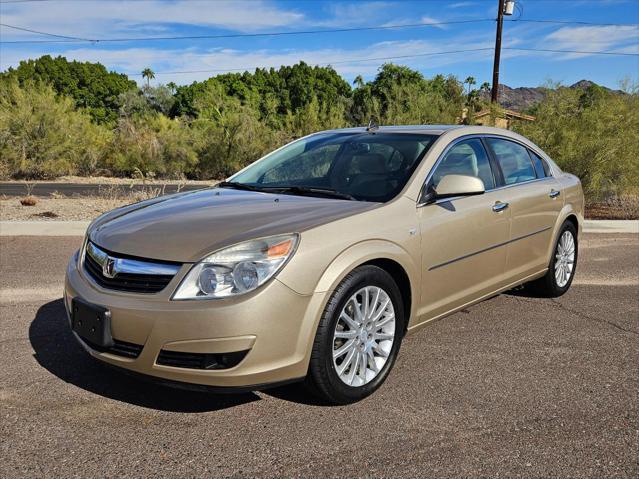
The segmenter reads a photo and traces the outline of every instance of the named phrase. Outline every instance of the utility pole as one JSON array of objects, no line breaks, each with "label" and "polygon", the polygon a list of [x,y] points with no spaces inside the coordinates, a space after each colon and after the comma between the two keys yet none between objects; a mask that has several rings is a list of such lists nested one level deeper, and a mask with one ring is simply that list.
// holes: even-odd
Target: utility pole
[{"label": "utility pole", "polygon": [[496,33],[495,47],[492,86],[491,95],[491,102],[496,103],[498,99],[499,77],[500,59],[502,35],[503,23],[503,19],[504,15],[512,15],[514,7],[514,0],[499,0]]},{"label": "utility pole", "polygon": [[499,0],[497,21],[496,34],[494,58],[493,72],[491,96],[491,102],[496,103],[498,99],[499,77],[500,56],[503,24],[503,15],[505,0]]}]

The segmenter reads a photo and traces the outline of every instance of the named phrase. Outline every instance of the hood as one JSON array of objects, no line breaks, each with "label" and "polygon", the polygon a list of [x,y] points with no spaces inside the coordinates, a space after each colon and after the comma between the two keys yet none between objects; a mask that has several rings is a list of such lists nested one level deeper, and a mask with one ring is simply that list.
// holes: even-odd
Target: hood
[{"label": "hood", "polygon": [[108,213],[94,222],[89,231],[89,238],[99,246],[112,252],[151,259],[182,262],[196,262],[215,250],[237,243],[256,238],[279,234],[298,232],[338,219],[377,207],[376,203],[243,191],[224,188],[211,188],[176,195],[136,204]]}]

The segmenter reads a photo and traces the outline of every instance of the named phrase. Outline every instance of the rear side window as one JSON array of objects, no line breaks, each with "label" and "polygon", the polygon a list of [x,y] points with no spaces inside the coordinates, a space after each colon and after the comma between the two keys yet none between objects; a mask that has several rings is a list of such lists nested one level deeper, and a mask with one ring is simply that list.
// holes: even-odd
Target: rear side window
[{"label": "rear side window", "polygon": [[519,183],[536,179],[537,175],[527,149],[519,144],[506,140],[491,138],[486,139],[491,148],[502,171],[505,184],[507,185]]},{"label": "rear side window", "polygon": [[536,173],[538,178],[542,178],[550,176],[550,171],[547,163],[539,156],[535,153],[529,150],[530,155],[532,159]]},{"label": "rear side window", "polygon": [[483,181],[485,189],[488,190],[495,188],[495,183],[488,156],[480,139],[469,139],[456,144],[448,151],[435,170],[430,183],[432,187],[436,187],[444,176],[449,175],[463,175],[477,177]]}]

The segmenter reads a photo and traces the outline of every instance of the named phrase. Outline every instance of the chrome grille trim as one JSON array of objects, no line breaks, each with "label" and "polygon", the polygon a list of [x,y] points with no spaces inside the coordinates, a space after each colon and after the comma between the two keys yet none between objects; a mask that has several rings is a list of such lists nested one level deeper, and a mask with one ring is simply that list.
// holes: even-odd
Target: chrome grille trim
[{"label": "chrome grille trim", "polygon": [[97,263],[103,268],[106,262],[110,258],[114,260],[114,265],[116,273],[123,273],[147,275],[175,275],[180,269],[180,265],[162,263],[148,262],[140,260],[111,256],[91,242],[87,243],[87,252],[93,259]]},{"label": "chrome grille trim", "polygon": [[165,263],[149,260],[138,259],[106,251],[89,241],[86,248],[86,253],[84,257],[84,271],[100,286],[107,289],[136,293],[156,293],[162,291],[170,282],[180,269],[182,265],[175,263]]}]

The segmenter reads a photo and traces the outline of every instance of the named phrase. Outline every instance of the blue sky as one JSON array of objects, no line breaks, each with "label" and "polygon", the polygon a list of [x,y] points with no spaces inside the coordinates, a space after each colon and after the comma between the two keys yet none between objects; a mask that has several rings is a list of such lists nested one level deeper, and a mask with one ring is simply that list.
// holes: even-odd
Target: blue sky
[{"label": "blue sky", "polygon": [[[0,0],[2,23],[51,33],[92,39],[298,31],[468,20],[495,18],[497,0],[346,1],[188,0],[59,0],[32,1]],[[174,82],[184,84],[214,76],[213,72],[183,73],[204,70],[231,70],[292,64],[302,60],[310,64],[330,64],[350,82],[358,74],[371,80],[384,60],[357,60],[493,47],[495,22],[484,22],[356,32],[196,40],[99,43],[0,44],[0,71],[17,64],[21,59],[35,58],[43,54],[63,55],[70,59],[97,61],[116,71],[137,74],[147,66],[156,72],[156,83]],[[639,53],[639,0],[517,0],[518,10],[512,18],[635,24],[620,26],[596,26],[511,22],[505,24],[504,47]],[[568,85],[585,78],[616,89],[624,78],[639,83],[639,56],[621,57],[503,50],[500,82],[513,86],[538,86],[550,80]],[[491,80],[492,51],[484,51],[397,59],[392,61],[420,70],[427,78],[439,73],[476,77],[478,84]],[[47,37],[0,27],[1,41],[43,40]]]}]

